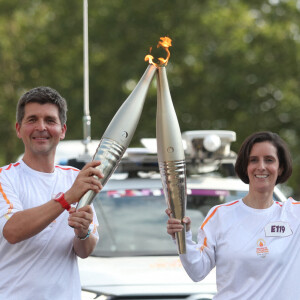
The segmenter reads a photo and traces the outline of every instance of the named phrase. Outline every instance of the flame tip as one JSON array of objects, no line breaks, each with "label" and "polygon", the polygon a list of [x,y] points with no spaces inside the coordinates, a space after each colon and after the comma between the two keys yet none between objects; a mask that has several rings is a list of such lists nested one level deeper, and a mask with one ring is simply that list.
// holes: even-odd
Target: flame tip
[{"label": "flame tip", "polygon": [[[154,63],[153,61],[154,57],[153,56],[149,54],[145,56],[145,61],[148,61],[149,59],[149,64],[152,64],[157,67],[164,66],[166,66],[169,60],[170,56],[170,52],[168,48],[172,46],[172,39],[166,36],[164,37],[160,37],[160,40],[157,45],[157,48],[161,47],[167,52],[167,56],[166,59],[159,57],[158,59],[159,63]],[[150,47],[150,54],[152,50],[152,47]]]}]

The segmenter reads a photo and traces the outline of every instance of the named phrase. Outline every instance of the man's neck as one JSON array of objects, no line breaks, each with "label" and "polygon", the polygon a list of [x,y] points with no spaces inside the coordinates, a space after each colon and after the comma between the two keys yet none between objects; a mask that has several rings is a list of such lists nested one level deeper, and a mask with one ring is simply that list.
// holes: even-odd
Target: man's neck
[{"label": "man's neck", "polygon": [[48,173],[53,173],[54,171],[54,157],[52,158],[48,156],[37,156],[33,158],[31,158],[25,153],[23,160],[25,164],[34,170],[41,172]]}]

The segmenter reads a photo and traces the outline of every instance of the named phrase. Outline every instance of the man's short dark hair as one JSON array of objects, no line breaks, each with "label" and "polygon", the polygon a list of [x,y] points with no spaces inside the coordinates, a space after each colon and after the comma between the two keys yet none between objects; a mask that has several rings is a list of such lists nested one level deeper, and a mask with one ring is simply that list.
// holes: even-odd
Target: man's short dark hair
[{"label": "man's short dark hair", "polygon": [[238,154],[237,160],[235,166],[235,170],[240,179],[245,183],[249,184],[249,178],[247,172],[247,168],[248,166],[250,153],[254,144],[262,142],[268,142],[272,143],[277,150],[277,154],[279,161],[279,168],[281,168],[282,172],[278,177],[275,184],[286,182],[292,173],[292,161],[290,152],[285,142],[280,138],[278,134],[266,131],[255,133],[246,138],[241,147]]},{"label": "man's short dark hair", "polygon": [[67,118],[67,105],[66,101],[55,89],[48,87],[40,86],[42,87],[37,87],[30,90],[23,95],[19,100],[17,105],[16,120],[20,125],[24,117],[25,111],[25,105],[28,103],[35,103],[44,104],[49,103],[53,104],[57,106],[59,110],[59,118],[62,125],[66,124]]}]

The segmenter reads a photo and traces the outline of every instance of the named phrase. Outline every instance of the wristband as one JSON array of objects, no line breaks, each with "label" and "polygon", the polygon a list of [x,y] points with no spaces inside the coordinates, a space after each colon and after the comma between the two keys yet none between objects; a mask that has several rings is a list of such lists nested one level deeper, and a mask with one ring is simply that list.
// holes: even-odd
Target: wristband
[{"label": "wristband", "polygon": [[62,207],[68,211],[69,211],[71,207],[69,203],[65,200],[64,193],[58,193],[55,197],[54,199],[55,201],[60,203]]},{"label": "wristband", "polygon": [[90,235],[91,231],[91,229],[89,229],[85,237],[82,237],[76,236],[78,239],[83,240],[87,239]]}]

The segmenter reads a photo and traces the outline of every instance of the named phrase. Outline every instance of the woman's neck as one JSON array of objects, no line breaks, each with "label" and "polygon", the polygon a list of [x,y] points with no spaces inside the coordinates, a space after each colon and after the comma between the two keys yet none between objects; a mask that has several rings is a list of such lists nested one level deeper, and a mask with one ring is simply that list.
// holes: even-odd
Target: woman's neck
[{"label": "woman's neck", "polygon": [[268,208],[272,206],[274,202],[273,197],[273,193],[253,193],[249,192],[243,199],[244,204],[245,204],[250,207],[257,209],[264,209]]}]

